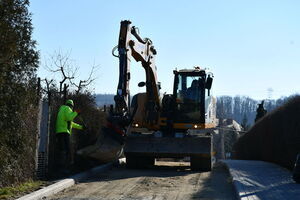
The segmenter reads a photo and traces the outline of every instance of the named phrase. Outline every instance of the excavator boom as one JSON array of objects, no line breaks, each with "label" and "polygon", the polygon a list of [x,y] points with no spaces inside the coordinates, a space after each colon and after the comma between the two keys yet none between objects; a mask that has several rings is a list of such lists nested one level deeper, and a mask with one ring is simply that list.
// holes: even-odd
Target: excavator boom
[{"label": "excavator boom", "polygon": [[[119,56],[118,54],[119,62],[119,80],[118,84],[117,93],[114,98],[116,111],[115,114],[124,118],[128,117],[130,110],[130,92],[129,88],[130,74],[130,62],[132,57],[138,62],[140,62],[145,70],[146,75],[146,79],[145,86],[146,84],[147,104],[147,117],[148,121],[157,121],[158,117],[158,112],[160,107],[159,98],[159,90],[160,86],[157,79],[157,75],[155,63],[155,59],[156,51],[153,45],[151,40],[147,38],[143,39],[140,36],[137,32],[137,27],[131,26],[131,22],[127,20],[124,21],[121,21],[120,32],[119,37],[118,48]],[[135,38],[136,40],[132,39]]]}]

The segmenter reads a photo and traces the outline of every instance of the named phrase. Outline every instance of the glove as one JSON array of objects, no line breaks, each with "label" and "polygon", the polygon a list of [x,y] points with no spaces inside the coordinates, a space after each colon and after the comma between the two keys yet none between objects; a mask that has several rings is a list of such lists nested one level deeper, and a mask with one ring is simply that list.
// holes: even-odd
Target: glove
[{"label": "glove", "polygon": [[89,128],[84,124],[80,125],[82,126],[82,130],[85,132],[88,131]]}]

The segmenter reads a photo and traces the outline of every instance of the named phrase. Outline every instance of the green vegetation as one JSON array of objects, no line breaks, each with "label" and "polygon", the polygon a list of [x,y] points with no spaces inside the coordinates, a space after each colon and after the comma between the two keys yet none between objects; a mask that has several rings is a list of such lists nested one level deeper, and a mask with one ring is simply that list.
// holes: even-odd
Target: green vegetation
[{"label": "green vegetation", "polygon": [[31,15],[28,10],[29,0],[0,0],[0,80],[0,157],[0,187],[19,183],[33,177],[35,166],[34,160],[35,148],[35,140],[37,132],[36,127],[37,121],[37,108],[36,104],[37,100],[36,89],[36,72],[39,62],[39,55],[35,48],[36,42],[31,39],[32,30]]},{"label": "green vegetation", "polygon": [[28,193],[32,191],[36,190],[41,187],[44,183],[45,182],[39,181],[35,181],[29,180],[31,181],[28,181],[19,185],[8,187],[0,188],[0,199],[8,199],[21,194]]},{"label": "green vegetation", "polygon": [[[39,100],[37,78],[36,72],[39,66],[39,54],[36,48],[36,42],[31,38],[33,29],[31,21],[31,14],[28,9],[29,5],[29,0],[0,0],[0,89],[0,187],[4,187],[22,183],[36,178],[35,168],[37,135],[37,118],[39,110],[38,103]],[[100,131],[101,125],[105,119],[105,114],[96,108],[94,96],[85,88],[95,79],[92,77],[95,66],[93,68],[88,79],[82,80],[77,84],[75,83],[74,76],[62,77],[62,81],[57,84],[52,80],[45,80],[47,84],[47,92],[52,99],[50,108],[51,112],[51,119],[49,171],[56,172],[55,164],[54,160],[55,140],[53,128],[55,123],[57,109],[60,105],[64,104],[65,98],[72,98],[75,102],[75,107],[82,110],[82,117],[87,123],[88,130],[83,134],[74,134],[72,144],[75,144],[72,153],[74,156],[76,150],[95,141]],[[68,67],[63,64],[69,61],[67,57],[58,55],[54,61],[55,71],[60,70],[64,76],[69,73]],[[14,188],[3,188],[0,193],[1,197],[10,195]],[[70,87],[70,92],[62,89],[62,86]],[[44,94],[43,98],[47,98]],[[81,123],[80,119],[76,119]]]}]

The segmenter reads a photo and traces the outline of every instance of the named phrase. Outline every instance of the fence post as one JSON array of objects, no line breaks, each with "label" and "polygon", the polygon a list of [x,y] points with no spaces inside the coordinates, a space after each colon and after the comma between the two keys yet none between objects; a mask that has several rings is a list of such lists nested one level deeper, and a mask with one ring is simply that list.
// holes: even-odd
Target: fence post
[{"label": "fence post", "polygon": [[46,178],[46,176],[48,172],[48,159],[49,139],[49,128],[50,114],[49,103],[45,100],[46,101],[42,101],[41,106],[40,118],[39,139],[38,157],[37,176],[38,178],[42,179]]},{"label": "fence post", "polygon": [[41,98],[41,80],[42,79],[38,78],[37,83],[37,92],[36,90],[37,94],[37,98],[36,103],[38,105]]},{"label": "fence post", "polygon": [[[37,136],[36,155],[36,174],[39,179],[45,179],[48,173],[48,164],[49,150],[49,146],[50,114],[50,104],[51,94],[49,90],[47,93],[48,97],[48,100],[43,100],[41,96],[41,92],[39,92],[38,113],[37,128],[38,132]],[[41,90],[41,86],[39,86],[38,89]]]},{"label": "fence post", "polygon": [[63,97],[63,101],[64,99],[63,104],[66,102],[67,98],[67,90],[69,86],[66,84],[64,84]]},{"label": "fence post", "polygon": [[37,123],[37,131],[38,129],[36,136],[36,142],[35,159],[35,169],[36,175],[37,175],[39,159],[38,160],[39,152],[40,136],[40,128],[41,116],[42,108],[41,99],[41,95],[40,88],[41,90],[40,83],[40,78],[38,78],[37,87],[37,96],[36,103],[38,108]]},{"label": "fence post", "polygon": [[40,137],[40,133],[41,135],[40,130],[41,121],[42,111],[42,101],[39,101],[38,110],[39,110],[37,120],[37,130],[38,130],[36,138],[36,147],[35,164],[35,169],[37,177],[38,177],[39,160],[39,153]]}]

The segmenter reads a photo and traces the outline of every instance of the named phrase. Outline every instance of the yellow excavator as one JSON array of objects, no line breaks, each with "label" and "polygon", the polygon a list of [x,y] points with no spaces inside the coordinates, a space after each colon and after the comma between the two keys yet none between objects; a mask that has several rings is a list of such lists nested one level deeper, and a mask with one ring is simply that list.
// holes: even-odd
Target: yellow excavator
[{"label": "yellow excavator", "polygon": [[[213,74],[209,71],[200,67],[195,67],[191,69],[174,70],[174,81],[173,94],[166,94],[162,96],[160,93],[160,83],[157,76],[157,69],[155,63],[155,56],[157,52],[149,38],[143,38],[139,35],[136,27],[131,25],[130,21],[121,21],[121,24],[118,44],[113,50],[113,55],[119,58],[119,80],[116,94],[114,98],[115,102],[115,107],[110,113],[107,126],[102,130],[107,134],[114,138],[122,144],[127,167],[132,168],[141,168],[154,165],[156,158],[181,158],[190,157],[191,170],[196,170],[207,171],[211,170],[213,153],[213,136],[212,132],[216,125],[216,100],[211,93]],[[134,95],[131,101],[129,86],[130,76],[130,64],[133,57],[139,63],[140,62],[146,73],[146,80],[139,83],[138,87],[146,87],[146,92]],[[114,54],[117,49],[119,54]]]},{"label": "yellow excavator", "polygon": [[[212,135],[212,131],[216,124],[216,100],[211,94],[211,90],[213,78],[213,74],[207,70],[197,67],[190,69],[174,70],[174,81],[173,94],[160,95],[160,82],[158,82],[157,71],[155,63],[155,56],[157,52],[154,47],[152,41],[148,38],[143,38],[139,35],[135,26],[131,26],[131,22],[126,20],[121,22],[119,41],[117,48],[119,53],[115,56],[119,58],[119,81],[117,91],[115,98],[115,110],[110,117],[111,127],[119,133],[124,136],[124,151],[127,166],[132,168],[149,166],[154,164],[156,158],[175,158],[190,157],[191,167],[194,170],[199,170],[206,171],[211,169],[212,158],[213,154]],[[146,87],[146,92],[133,95],[131,103],[129,87],[131,58],[133,58],[138,62],[140,62],[146,73],[146,80],[138,84],[139,87]]]}]

